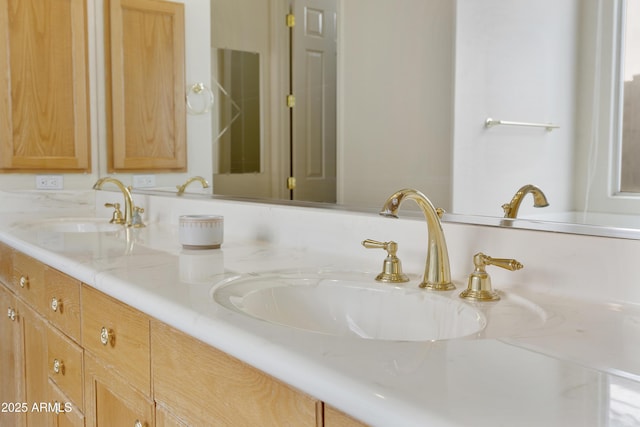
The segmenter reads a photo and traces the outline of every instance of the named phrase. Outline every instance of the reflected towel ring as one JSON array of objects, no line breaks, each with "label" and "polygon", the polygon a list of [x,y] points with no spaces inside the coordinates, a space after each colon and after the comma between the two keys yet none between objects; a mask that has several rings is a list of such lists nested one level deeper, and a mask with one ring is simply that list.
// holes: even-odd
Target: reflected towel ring
[{"label": "reflected towel ring", "polygon": [[[187,92],[186,97],[186,101],[187,109],[189,113],[195,115],[199,115],[204,114],[210,112],[214,104],[214,95],[211,89],[207,87],[204,83],[198,82],[190,86]],[[191,95],[204,96],[204,101],[202,101],[202,108],[198,109],[195,108],[191,105],[190,98]]]}]

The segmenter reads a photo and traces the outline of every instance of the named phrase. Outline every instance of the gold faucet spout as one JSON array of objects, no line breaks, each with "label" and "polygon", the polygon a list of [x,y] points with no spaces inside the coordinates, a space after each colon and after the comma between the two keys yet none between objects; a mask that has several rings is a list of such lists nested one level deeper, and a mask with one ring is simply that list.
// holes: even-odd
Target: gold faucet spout
[{"label": "gold faucet spout", "polygon": [[404,189],[398,191],[389,197],[383,206],[380,215],[397,218],[399,207],[405,199],[410,199],[415,201],[421,209],[424,214],[427,223],[428,233],[428,241],[427,256],[424,275],[420,287],[435,290],[450,290],[456,288],[451,280],[450,266],[448,252],[445,239],[440,220],[441,211],[435,208],[429,199],[422,192],[412,189]]},{"label": "gold faucet spout", "polygon": [[178,185],[176,186],[177,190],[178,190],[177,195],[182,195],[185,191],[188,186],[193,182],[197,181],[201,183],[203,189],[204,188],[208,188],[209,184],[203,177],[199,176],[195,176],[188,179],[187,180],[183,185]]},{"label": "gold faucet spout", "polygon": [[545,207],[549,205],[546,197],[543,191],[538,187],[531,184],[527,184],[520,188],[515,194],[510,203],[503,204],[502,207],[505,213],[504,218],[516,218],[518,213],[519,208],[525,195],[531,193],[534,199],[534,207]]},{"label": "gold faucet spout", "polygon": [[124,207],[124,221],[127,226],[131,226],[132,223],[134,206],[133,199],[129,188],[125,186],[122,182],[115,178],[108,177],[101,178],[94,184],[93,189],[98,190],[102,189],[103,185],[106,183],[111,183],[116,185],[122,193],[124,197],[125,206]]}]

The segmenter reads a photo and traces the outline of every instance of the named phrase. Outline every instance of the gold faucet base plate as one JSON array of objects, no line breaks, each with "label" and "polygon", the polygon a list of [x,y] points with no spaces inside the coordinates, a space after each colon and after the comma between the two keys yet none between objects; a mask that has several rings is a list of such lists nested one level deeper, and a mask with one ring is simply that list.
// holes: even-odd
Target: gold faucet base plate
[{"label": "gold faucet base plate", "polygon": [[398,283],[405,283],[409,281],[409,277],[402,273],[398,274],[399,273],[392,274],[383,272],[378,275],[375,280],[380,282],[387,283],[397,284]]},{"label": "gold faucet base plate", "polygon": [[461,298],[467,299],[475,301],[496,301],[501,299],[497,292],[494,291],[480,290],[467,289],[459,294]]},{"label": "gold faucet base plate", "polygon": [[418,286],[421,288],[430,290],[441,291],[447,291],[456,289],[454,284],[450,282],[446,283],[437,283],[423,282]]}]

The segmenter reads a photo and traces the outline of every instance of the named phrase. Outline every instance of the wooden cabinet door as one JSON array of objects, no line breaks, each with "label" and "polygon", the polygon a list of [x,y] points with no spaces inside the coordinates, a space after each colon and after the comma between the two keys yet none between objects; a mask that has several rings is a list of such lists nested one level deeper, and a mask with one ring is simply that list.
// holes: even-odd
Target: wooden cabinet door
[{"label": "wooden cabinet door", "polygon": [[184,32],[184,4],[155,0],[105,0],[107,71],[107,91],[108,167],[110,171],[155,170],[186,171],[186,124]]},{"label": "wooden cabinet door", "polygon": [[[0,380],[0,402],[7,405],[19,402],[24,402],[24,383],[23,372],[22,321],[15,297],[1,284],[0,285]],[[23,426],[25,422],[25,413],[20,409],[6,407],[7,411],[0,411],[0,427],[6,427]]]},{"label": "wooden cabinet door", "polygon": [[47,322],[24,304],[18,303],[19,311],[23,328],[24,370],[25,392],[24,400],[29,406],[26,416],[28,427],[36,427],[48,425],[53,415],[44,411],[33,410],[33,404],[38,405],[43,402],[47,402],[49,397],[47,351]]},{"label": "wooden cabinet door", "polygon": [[130,386],[124,378],[117,374],[117,367],[105,365],[86,351],[85,356],[85,400],[86,404],[85,423],[86,427],[100,427],[123,426],[153,427],[155,423],[154,418],[154,403],[151,399]]},{"label": "wooden cabinet door", "polygon": [[90,171],[89,152],[90,146],[87,59],[87,37],[85,0],[0,0],[0,107],[0,169],[32,171]]}]

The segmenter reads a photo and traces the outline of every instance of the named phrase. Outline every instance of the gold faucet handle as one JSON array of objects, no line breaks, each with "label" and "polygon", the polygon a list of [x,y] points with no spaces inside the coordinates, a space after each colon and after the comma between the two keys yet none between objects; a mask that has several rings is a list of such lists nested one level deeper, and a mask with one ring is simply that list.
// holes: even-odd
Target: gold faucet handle
[{"label": "gold faucet handle", "polygon": [[474,264],[476,269],[483,266],[492,265],[496,266],[512,271],[518,270],[524,267],[521,263],[514,259],[498,258],[493,258],[482,253],[477,253],[474,257]]},{"label": "gold faucet handle", "polygon": [[377,281],[388,283],[401,283],[408,282],[409,278],[402,272],[401,261],[396,255],[398,249],[398,245],[395,241],[383,242],[370,239],[367,239],[361,242],[364,247],[370,249],[382,249],[386,250],[388,254],[383,263],[383,270],[376,278]]},{"label": "gold faucet handle", "polygon": [[105,203],[105,205],[103,206],[110,208],[114,208],[114,211],[112,215],[112,220],[111,218],[110,223],[119,224],[124,224],[125,222],[124,216],[120,210],[120,204],[118,203]]},{"label": "gold faucet handle", "polygon": [[502,207],[504,214],[505,218],[511,218],[510,214],[511,216],[512,207],[511,203],[505,203],[500,207]]},{"label": "gold faucet handle", "polygon": [[396,255],[398,246],[396,242],[392,241],[386,242],[382,242],[370,239],[365,239],[367,240],[362,241],[362,246],[369,249],[373,248],[374,249],[383,249],[387,251],[389,255]]},{"label": "gold faucet handle", "polygon": [[146,226],[143,221],[141,214],[144,213],[144,208],[135,206],[133,208],[133,213],[131,227],[136,228],[142,228]]},{"label": "gold faucet handle", "polygon": [[523,265],[515,259],[499,258],[493,258],[482,253],[476,253],[473,258],[475,268],[469,277],[467,289],[460,294],[460,297],[476,301],[496,301],[500,299],[499,295],[492,288],[491,279],[489,275],[486,271],[486,266],[491,265],[497,266],[512,271],[522,269]]}]

